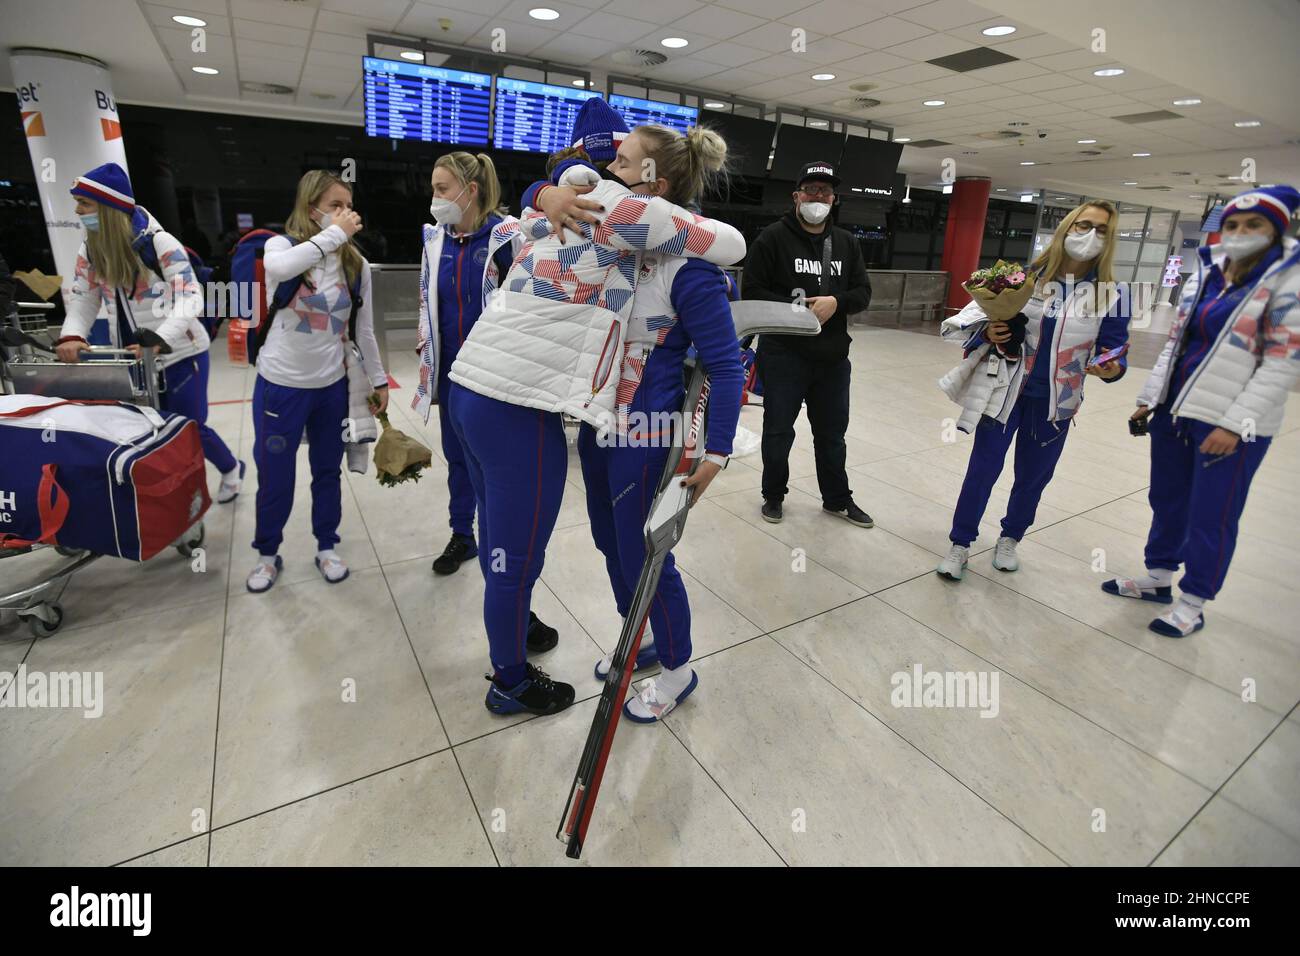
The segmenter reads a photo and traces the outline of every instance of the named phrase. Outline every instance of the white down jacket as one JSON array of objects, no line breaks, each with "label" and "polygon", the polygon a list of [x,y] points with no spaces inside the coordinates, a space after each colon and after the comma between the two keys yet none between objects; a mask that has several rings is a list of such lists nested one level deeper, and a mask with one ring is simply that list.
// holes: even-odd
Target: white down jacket
[{"label": "white down jacket", "polygon": [[1188,323],[1196,307],[1200,288],[1211,265],[1222,269],[1226,256],[1217,246],[1202,247],[1198,254],[1198,268],[1185,284],[1170,335],[1138,397],[1139,406],[1154,407],[1168,400],[1172,417],[1184,416],[1244,435],[1250,428],[1258,436],[1274,436],[1281,423],[1287,397],[1300,375],[1300,242],[1284,237],[1282,255],[1258,280],[1223,326],[1208,355],[1200,363],[1176,396],[1168,396],[1170,378],[1180,356]]},{"label": "white down jacket", "polygon": [[524,219],[521,230],[527,242],[498,290],[488,296],[482,313],[462,345],[448,377],[455,383],[483,395],[516,405],[569,414],[602,430],[616,426],[615,404],[627,322],[636,290],[640,254],[649,251],[703,259],[721,266],[743,259],[746,245],[739,231],[724,223],[703,218],[662,199],[635,195],[621,183],[602,179],[585,198],[604,204],[597,226],[584,226],[583,238],[576,241],[570,232],[564,245],[548,233],[545,218]]},{"label": "white down jacket", "polygon": [[[971,433],[985,414],[1005,424],[1037,357],[1043,315],[1050,297],[1037,291],[1022,310],[1028,321],[1020,361],[1005,360],[981,334],[987,318],[976,302],[969,303],[958,314],[942,321],[941,336],[967,345],[969,349],[962,362],[939,379],[939,388],[962,408],[957,427]],[[1096,353],[1115,347],[1127,340],[1128,311],[1123,300],[1117,300],[1107,312],[1096,307],[1090,282],[1061,287],[1062,303],[1057,308],[1050,354],[1055,357],[1055,367],[1049,376],[1050,422],[1067,421],[1074,416],[1082,402],[1086,365]]]}]

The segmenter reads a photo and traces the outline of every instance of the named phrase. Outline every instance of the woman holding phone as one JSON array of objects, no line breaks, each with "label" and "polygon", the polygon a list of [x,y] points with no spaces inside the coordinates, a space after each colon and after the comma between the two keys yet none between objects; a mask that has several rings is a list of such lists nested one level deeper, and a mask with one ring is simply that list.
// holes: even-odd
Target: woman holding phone
[{"label": "woman holding phone", "polygon": [[1100,352],[1122,349],[1128,339],[1128,297],[1115,294],[1112,268],[1118,221],[1115,205],[1098,199],[1076,207],[1061,221],[1048,247],[1029,267],[1036,290],[1015,323],[988,321],[975,301],[944,323],[944,336],[966,338],[967,360],[944,380],[952,382],[963,369],[964,384],[945,389],[966,408],[958,427],[976,433],[950,531],[951,549],[935,571],[951,581],[961,580],[991,492],[1003,468],[1007,452],[1015,439],[1015,480],[993,557],[993,567],[1011,573],[1019,568],[1016,546],[1033,522],[1043,491],[1051,479],[1067,438],[1069,424],[1081,404],[1086,375],[1113,382],[1123,376],[1127,364],[1122,354],[1101,364],[1090,361]]}]

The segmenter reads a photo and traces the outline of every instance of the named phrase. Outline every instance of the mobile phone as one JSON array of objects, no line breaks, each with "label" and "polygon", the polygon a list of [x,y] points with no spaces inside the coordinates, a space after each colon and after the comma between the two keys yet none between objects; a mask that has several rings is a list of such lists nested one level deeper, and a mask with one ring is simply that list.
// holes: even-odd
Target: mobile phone
[{"label": "mobile phone", "polygon": [[1102,365],[1113,361],[1125,355],[1129,348],[1129,343],[1126,341],[1123,345],[1105,352],[1097,356],[1088,363],[1089,367]]},{"label": "mobile phone", "polygon": [[1139,437],[1148,434],[1148,418],[1136,419],[1129,418],[1128,422],[1129,430],[1132,436]]}]

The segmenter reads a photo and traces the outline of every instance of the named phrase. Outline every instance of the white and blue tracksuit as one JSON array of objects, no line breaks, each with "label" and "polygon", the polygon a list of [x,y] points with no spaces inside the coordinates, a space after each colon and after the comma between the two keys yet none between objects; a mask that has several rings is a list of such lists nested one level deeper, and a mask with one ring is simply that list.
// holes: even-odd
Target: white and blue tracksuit
[{"label": "white and blue tracksuit", "polygon": [[[1094,339],[1085,333],[1077,347],[1058,349],[1063,337],[1056,324],[1062,311],[1062,298],[1054,298],[1042,305],[1041,318],[1037,320],[1028,306],[1025,344],[1027,369],[1019,376],[1020,392],[1006,395],[1012,408],[1002,416],[983,415],[978,422],[963,484],[955,510],[949,539],[955,544],[968,547],[978,538],[980,524],[993,487],[1001,474],[1012,439],[1016,439],[1014,466],[1015,479],[1001,527],[1002,535],[1018,542],[1032,524],[1043,492],[1052,477],[1067,438],[1069,425],[1081,401],[1086,360],[1093,351],[1100,353],[1123,345],[1128,339],[1128,317],[1117,302],[1101,320]],[[1065,322],[1079,321],[1066,309]],[[1120,363],[1126,371],[1128,365],[1122,357]],[[1084,282],[1096,281],[1092,274]]]},{"label": "white and blue tracksuit", "polygon": [[[463,447],[450,418],[449,395],[452,386],[449,373],[463,343],[482,311],[484,271],[487,261],[491,232],[503,220],[497,215],[490,215],[484,225],[472,234],[460,236],[450,226],[445,228],[437,270],[437,314],[440,336],[439,364],[437,390],[442,451],[448,467],[449,516],[452,533],[473,538],[475,497]],[[507,244],[499,247],[495,257],[499,275],[508,273],[513,255],[513,248]]]},{"label": "white and blue tracksuit", "polygon": [[[349,239],[339,226],[331,226],[297,245],[289,237],[277,236],[267,240],[263,258],[270,302],[281,282],[305,276],[292,300],[277,312],[256,360],[257,373],[252,404],[258,478],[254,548],[264,557],[277,554],[293,504],[298,449],[305,433],[312,476],[312,527],[319,551],[332,549],[340,540],[337,532],[342,513],[341,466],[345,450],[344,433],[349,411],[348,383],[344,362],[344,343],[352,307],[352,293],[337,250]],[[374,388],[388,384],[374,330],[369,266],[363,258],[358,290],[362,300],[357,312],[356,339],[362,353],[365,372]]]},{"label": "white and blue tracksuit", "polygon": [[1273,246],[1240,284],[1228,287],[1223,271],[1215,263],[1209,266],[1182,333],[1181,349],[1172,366],[1166,399],[1156,406],[1149,419],[1148,430],[1151,440],[1151,480],[1148,499],[1154,515],[1145,550],[1145,565],[1151,569],[1186,570],[1178,585],[1183,592],[1208,600],[1214,599],[1223,584],[1235,547],[1239,523],[1252,479],[1271,443],[1271,436],[1255,435],[1239,442],[1233,452],[1219,456],[1203,454],[1198,447],[1217,426],[1204,421],[1171,415],[1171,406],[1214,349],[1226,325],[1258,282],[1259,278],[1284,255],[1280,245]]},{"label": "white and blue tracksuit", "polygon": [[[665,413],[680,413],[685,395],[685,360],[692,345],[709,374],[711,391],[708,412],[707,453],[729,456],[741,408],[745,376],[728,300],[728,282],[718,267],[703,261],[645,255],[637,290],[620,377],[617,407],[620,422],[627,422],[618,435],[601,440],[590,423],[581,426],[578,442],[593,538],[604,557],[619,613],[626,616],[646,557],[644,527],[669,451],[670,430],[661,427]],[[669,552],[648,614],[660,662],[667,668],[679,668],[691,658],[691,615],[684,583]]]}]

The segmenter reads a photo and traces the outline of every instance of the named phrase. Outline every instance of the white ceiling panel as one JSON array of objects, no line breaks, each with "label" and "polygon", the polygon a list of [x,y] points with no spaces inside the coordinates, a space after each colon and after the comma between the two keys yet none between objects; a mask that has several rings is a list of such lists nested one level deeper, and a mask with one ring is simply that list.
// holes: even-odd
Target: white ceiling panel
[{"label": "white ceiling panel", "polygon": [[281,0],[230,0],[229,7],[232,16],[286,26],[310,29],[318,11],[315,7],[305,4],[286,3]]},{"label": "white ceiling panel", "polygon": [[720,63],[729,67],[736,67],[747,66],[770,55],[764,51],[734,43],[722,42],[705,47],[698,52],[699,56],[708,61]]},{"label": "white ceiling panel", "polygon": [[935,2],[912,7],[899,14],[903,18],[938,31],[946,30],[986,19],[991,15],[989,10],[964,0],[935,0]]},{"label": "white ceiling panel", "polygon": [[850,29],[835,31],[835,35],[845,40],[876,50],[913,40],[928,34],[928,28],[894,17],[884,17]]},{"label": "white ceiling panel", "polygon": [[940,33],[933,33],[926,36],[888,47],[887,52],[910,60],[925,61],[969,50],[974,45],[965,40]]}]

